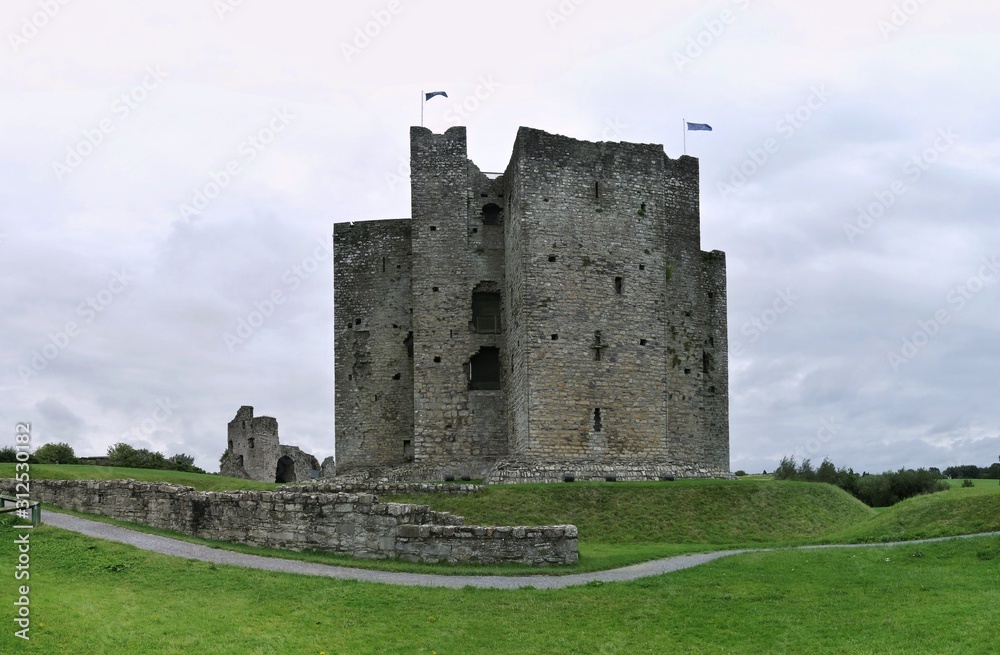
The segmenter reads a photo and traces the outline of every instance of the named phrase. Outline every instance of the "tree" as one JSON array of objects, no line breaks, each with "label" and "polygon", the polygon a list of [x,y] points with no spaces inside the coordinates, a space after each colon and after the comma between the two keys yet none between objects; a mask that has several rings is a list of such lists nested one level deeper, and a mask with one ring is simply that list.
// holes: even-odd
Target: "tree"
[{"label": "tree", "polygon": [[17,450],[12,446],[7,446],[0,449],[0,463],[12,463],[16,462],[16,456]]},{"label": "tree", "polygon": [[783,457],[778,467],[774,472],[772,477],[776,480],[796,480],[796,465],[794,457]]},{"label": "tree", "polygon": [[136,461],[136,451],[131,445],[124,443],[117,443],[108,448],[107,454],[109,466],[122,467],[135,467]]},{"label": "tree", "polygon": [[833,484],[837,484],[837,471],[835,466],[829,458],[825,458],[816,472],[816,481],[826,483]]},{"label": "tree", "polygon": [[42,446],[37,449],[34,454],[37,461],[43,464],[75,464],[77,461],[73,448],[65,443],[50,443]]},{"label": "tree", "polygon": [[179,453],[170,457],[168,460],[176,470],[185,471],[194,464],[194,457],[183,453]]}]

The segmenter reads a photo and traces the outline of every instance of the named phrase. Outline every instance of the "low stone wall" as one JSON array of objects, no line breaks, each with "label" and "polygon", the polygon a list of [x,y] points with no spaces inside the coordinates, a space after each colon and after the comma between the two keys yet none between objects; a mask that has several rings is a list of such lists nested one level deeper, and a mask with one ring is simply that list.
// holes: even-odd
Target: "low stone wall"
[{"label": "low stone wall", "polygon": [[499,460],[487,474],[484,480],[485,484],[509,484],[542,482],[546,483],[563,482],[566,474],[572,475],[575,481],[605,481],[610,477],[614,477],[615,481],[653,481],[674,478],[712,478],[735,479],[734,475],[727,470],[712,468],[698,468],[646,461],[567,461],[521,460]]},{"label": "low stone wall", "polygon": [[459,483],[463,476],[470,479],[482,479],[495,463],[495,458],[468,458],[470,459],[441,462],[418,462],[391,467],[342,468],[338,470],[336,482],[348,481],[353,482],[371,481],[386,482],[436,482],[445,480],[447,476],[451,476]]},{"label": "low stone wall", "polygon": [[485,486],[465,483],[461,484],[445,483],[441,484],[421,483],[365,481],[348,481],[342,482],[322,480],[314,483],[284,485],[281,490],[308,493],[370,493],[380,495],[396,495],[425,494],[429,493],[451,495],[467,495],[477,493],[483,490]]},{"label": "low stone wall", "polygon": [[[456,562],[548,564],[576,563],[578,556],[576,526],[506,527],[465,526],[463,517],[434,511],[423,505],[380,503],[374,494],[289,491],[200,492],[186,486],[128,481],[31,480],[32,499],[64,508],[175,531],[198,537],[290,550],[312,550],[345,553],[356,557],[427,562]],[[13,492],[15,480],[0,480],[0,488]]]}]

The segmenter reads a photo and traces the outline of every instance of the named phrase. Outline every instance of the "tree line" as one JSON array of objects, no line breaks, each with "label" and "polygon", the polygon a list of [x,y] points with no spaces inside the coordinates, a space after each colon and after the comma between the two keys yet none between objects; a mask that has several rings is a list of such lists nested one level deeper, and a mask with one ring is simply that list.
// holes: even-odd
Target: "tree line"
[{"label": "tree line", "polygon": [[[125,443],[116,443],[107,450],[107,466],[148,469],[171,470],[198,473],[206,473],[206,471],[194,465],[194,457],[181,453],[168,457],[159,452],[135,448]],[[80,463],[72,447],[65,443],[48,443],[37,448],[30,456],[28,462],[40,464],[76,464]],[[16,450],[12,447],[0,448],[0,463],[16,462]]]},{"label": "tree line", "polygon": [[837,467],[826,457],[818,467],[814,468],[810,460],[805,459],[797,465],[794,457],[785,457],[781,461],[773,476],[775,480],[791,480],[813,482],[822,482],[838,486],[871,507],[886,507],[913,496],[947,490],[949,486],[943,479],[940,471],[936,468],[926,469],[902,469],[875,474],[857,473],[849,468]]}]

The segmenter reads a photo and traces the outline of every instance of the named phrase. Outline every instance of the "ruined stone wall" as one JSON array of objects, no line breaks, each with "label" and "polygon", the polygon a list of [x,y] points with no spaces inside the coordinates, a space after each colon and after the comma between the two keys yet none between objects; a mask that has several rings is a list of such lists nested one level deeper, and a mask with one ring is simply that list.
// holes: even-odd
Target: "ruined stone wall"
[{"label": "ruined stone wall", "polygon": [[295,446],[279,445],[279,452],[280,456],[276,464],[276,471],[284,474],[282,478],[277,478],[275,482],[306,482],[313,479],[311,475],[313,471],[317,471],[317,477],[321,472],[320,465],[316,457],[303,451]]},{"label": "ruined stone wall", "polygon": [[[346,553],[355,557],[430,562],[459,562],[553,564],[577,562],[577,529],[573,526],[489,527],[464,525],[462,517],[429,510],[426,506],[381,502],[372,494],[237,491],[233,492],[198,492],[189,487],[163,483],[146,483],[129,480],[99,481],[32,480],[32,499],[77,511],[97,514],[205,538],[290,550],[311,550]],[[0,480],[1,488],[13,492],[14,480]]]},{"label": "ruined stone wall", "polygon": [[[473,323],[472,302],[474,291],[503,288],[502,212],[505,203],[501,190],[468,161],[465,127],[455,127],[438,136],[424,127],[411,129],[411,177],[413,276],[412,292],[414,345],[414,458],[417,463],[503,455],[506,451],[504,428],[506,402],[502,388],[485,392],[469,388],[473,358],[484,349],[494,349],[502,358],[504,347],[502,336]],[[484,224],[483,208],[490,203],[500,208],[496,226]]]},{"label": "ruined stone wall", "polygon": [[436,484],[416,482],[383,482],[375,480],[366,481],[321,481],[316,483],[297,485],[289,485],[282,487],[282,491],[308,493],[369,493],[379,496],[420,494],[429,493],[449,495],[469,495],[479,493],[485,488],[483,485],[466,483],[448,483]]},{"label": "ruined stone wall", "polygon": [[228,446],[220,468],[223,475],[267,481],[273,481],[275,476],[275,466],[279,456],[278,425],[276,419],[267,416],[253,417],[253,406],[242,406],[227,427]]},{"label": "ruined stone wall", "polygon": [[413,329],[411,321],[411,229],[409,219],[334,224],[335,324],[335,402],[337,465],[342,471],[359,466],[377,466],[403,463],[413,456]]}]

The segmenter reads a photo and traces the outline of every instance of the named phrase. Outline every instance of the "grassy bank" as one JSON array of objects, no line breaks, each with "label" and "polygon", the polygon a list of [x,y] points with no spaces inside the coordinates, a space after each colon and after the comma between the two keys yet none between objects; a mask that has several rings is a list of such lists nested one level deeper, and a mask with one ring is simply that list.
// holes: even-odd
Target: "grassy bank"
[{"label": "grassy bank", "polygon": [[873,511],[843,491],[831,486],[806,483],[762,481],[681,480],[676,482],[539,484],[491,486],[481,493],[467,496],[451,496],[430,494],[388,497],[384,499],[430,505],[434,509],[452,512],[464,516],[469,524],[510,524],[521,525],[570,523],[578,526],[581,543],[624,544],[653,543],[739,545],[783,542],[792,539],[823,536],[874,517]]},{"label": "grassy bank", "polygon": [[961,487],[961,481],[951,481],[951,487],[948,491],[914,497],[878,512],[870,519],[829,535],[827,539],[834,542],[851,543],[883,542],[995,531],[1000,531],[1000,484],[995,480],[975,480],[975,487]]},{"label": "grassy bank", "polygon": [[[1000,543],[997,539],[960,540],[943,544],[850,550],[764,553],[724,559],[698,568],[627,583],[597,584],[560,590],[455,590],[406,588],[247,570],[167,557],[42,526],[31,536],[31,642],[15,639],[9,626],[0,633],[0,652],[60,654],[169,654],[229,655],[369,653],[477,654],[482,653],[812,653],[964,655],[993,652],[1000,611]],[[11,568],[17,555],[10,529],[0,530],[0,567]],[[15,596],[13,576],[0,577],[0,598],[10,613]]]},{"label": "grassy bank", "polygon": [[[131,479],[148,482],[167,482],[191,487],[203,491],[225,491],[246,489],[259,490],[269,490],[277,488],[276,484],[223,476],[165,470],[79,465],[31,464],[30,475],[35,479],[74,480],[94,480]],[[15,474],[15,463],[0,463],[0,478],[12,478]]]}]

